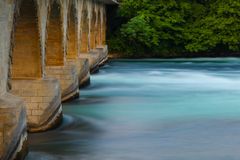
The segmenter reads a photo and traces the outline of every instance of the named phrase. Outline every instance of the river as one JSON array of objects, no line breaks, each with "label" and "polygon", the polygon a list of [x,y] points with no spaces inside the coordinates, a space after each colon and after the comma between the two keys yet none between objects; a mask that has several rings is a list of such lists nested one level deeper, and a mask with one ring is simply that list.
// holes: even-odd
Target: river
[{"label": "river", "polygon": [[101,69],[99,73],[92,76],[91,81],[91,85],[81,91],[81,96],[79,99],[63,104],[64,118],[63,123],[59,128],[45,133],[31,134],[29,138],[30,150],[27,160],[240,160],[240,59],[232,58],[218,58],[212,59],[200,58],[198,59],[146,60],[113,60]]}]

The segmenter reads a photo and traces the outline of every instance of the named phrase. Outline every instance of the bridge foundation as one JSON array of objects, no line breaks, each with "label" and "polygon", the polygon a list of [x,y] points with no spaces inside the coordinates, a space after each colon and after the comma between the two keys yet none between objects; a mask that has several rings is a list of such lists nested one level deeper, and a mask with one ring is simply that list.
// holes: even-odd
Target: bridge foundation
[{"label": "bridge foundation", "polygon": [[[104,17],[106,13],[105,12],[105,5],[101,3],[93,3],[92,1],[88,1],[83,4],[82,20],[81,27],[81,35],[80,42],[81,40],[80,52],[80,56],[81,58],[85,58],[89,60],[90,69],[91,73],[95,73],[99,70],[99,66],[103,65],[107,60],[108,58],[108,50],[106,44],[105,46],[105,41],[106,41],[104,37],[106,35],[105,31],[106,27],[106,21]],[[89,22],[87,23],[82,23],[84,22]]]},{"label": "bridge foundation", "polygon": [[88,59],[79,57],[79,40],[78,42],[79,35],[78,26],[80,20],[82,20],[78,18],[77,11],[78,13],[81,7],[82,7],[80,2],[79,1],[75,1],[75,3],[71,3],[69,7],[68,20],[68,34],[67,53],[66,57],[67,59],[67,64],[74,65],[77,67],[77,71],[79,80],[79,85],[80,87],[88,85],[90,82],[89,62]]},{"label": "bridge foundation", "polygon": [[67,28],[67,18],[68,14],[69,0],[54,0],[52,4],[51,3],[51,8],[49,17],[50,17],[47,28],[48,36],[47,40],[46,53],[46,73],[47,77],[56,78],[59,80],[61,87],[61,93],[62,101],[66,101],[79,96],[79,89],[78,72],[76,64],[72,63],[67,63],[66,60]]},{"label": "bridge foundation", "polygon": [[21,99],[8,93],[5,94],[1,96],[0,97],[0,159],[5,160],[18,159],[23,160],[25,157],[28,151],[27,144],[27,135],[26,116],[25,105]]},{"label": "bridge foundation", "polygon": [[38,17],[38,15],[42,15],[43,13],[47,12],[49,3],[46,1],[25,0],[19,3],[19,15],[16,16],[15,31],[13,41],[14,41],[12,59],[12,88],[11,93],[18,96],[22,98],[26,104],[27,114],[28,131],[33,132],[45,131],[56,126],[61,119],[62,112],[61,101],[60,89],[59,82],[55,79],[45,78],[44,73],[45,71],[43,57],[44,59],[44,51],[41,47],[44,43],[43,37],[45,37],[44,33],[38,32],[44,30],[45,30],[43,19],[47,17]]},{"label": "bridge foundation", "polygon": [[56,79],[52,79],[48,78],[50,79],[30,80],[13,80],[12,83],[12,93],[21,97],[24,101],[27,107],[27,112],[28,130],[31,132],[39,132],[47,130],[53,128],[59,124],[60,124],[62,117],[62,110],[60,88],[59,83]]},{"label": "bridge foundation", "polygon": [[0,2],[0,28],[1,32],[0,37],[0,160],[11,160],[17,158],[20,160],[26,156],[27,152],[27,136],[26,113],[24,101],[19,98],[9,93],[9,89],[11,88],[10,73],[9,75],[10,65],[11,43],[11,37],[13,30],[13,23],[15,7],[15,3],[8,1],[4,0]]}]

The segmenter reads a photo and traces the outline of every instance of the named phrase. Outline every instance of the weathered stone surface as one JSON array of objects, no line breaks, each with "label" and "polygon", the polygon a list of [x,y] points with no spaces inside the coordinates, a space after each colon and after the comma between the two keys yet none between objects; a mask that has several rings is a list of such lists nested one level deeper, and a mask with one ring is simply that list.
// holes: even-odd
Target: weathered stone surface
[{"label": "weathered stone surface", "polygon": [[83,58],[88,59],[89,62],[90,72],[94,72],[98,70],[99,68],[99,64],[98,66],[99,62],[99,52],[90,52],[88,53],[82,53],[80,54],[80,58]]},{"label": "weathered stone surface", "polygon": [[61,16],[61,8],[58,1],[56,0],[54,0],[51,6],[51,11],[49,15],[49,21],[47,27],[47,32],[48,34],[46,44],[46,65],[49,66],[62,66],[64,65],[65,55],[63,45],[63,32]]},{"label": "weathered stone surface", "polygon": [[88,35],[89,31],[89,25],[88,14],[87,5],[87,1],[83,1],[83,7],[80,12],[79,10],[78,17],[82,18],[81,19],[80,26],[81,26],[78,30],[79,33],[80,31],[79,45],[80,43],[80,52],[83,53],[87,53],[89,51],[90,47],[90,45],[88,43],[89,39]]},{"label": "weathered stone surface", "polygon": [[78,58],[78,38],[77,25],[76,10],[73,4],[71,2],[71,5],[69,7],[69,14],[68,19],[69,23],[68,24],[68,38],[67,53],[66,55],[67,59],[73,60]]},{"label": "weathered stone surface", "polygon": [[108,59],[108,46],[106,45],[99,45],[101,46],[97,46],[96,50],[98,51],[96,52],[100,52],[99,57],[99,63],[100,67],[102,65],[104,65],[104,64]]},{"label": "weathered stone surface", "polygon": [[90,70],[89,63],[88,59],[80,58],[79,57],[79,62],[78,62],[80,66],[80,70],[79,81],[80,79],[79,86],[81,87],[86,86],[90,84]]},{"label": "weathered stone surface", "polygon": [[10,87],[9,73],[11,48],[11,39],[13,28],[13,21],[15,5],[14,1],[5,0],[1,0],[0,3],[0,62],[0,160],[11,160],[15,158],[18,154],[23,153],[21,157],[24,158],[27,152],[22,152],[23,146],[23,142],[27,140],[26,129],[26,113],[23,102],[22,100],[8,93],[7,92]]},{"label": "weathered stone surface", "polygon": [[77,67],[74,65],[67,65],[63,66],[51,66],[46,67],[46,76],[50,78],[55,78],[59,80],[61,88],[61,93],[62,101],[65,101],[75,97],[78,97],[79,95],[79,83],[78,78]]},{"label": "weathered stone surface", "polygon": [[8,83],[9,67],[10,61],[9,57],[11,45],[11,35],[13,27],[13,22],[14,8],[15,6],[13,2],[12,1],[2,0],[0,2],[0,46],[0,95],[1,95],[5,94],[8,88]]},{"label": "weathered stone surface", "polygon": [[108,59],[108,50],[106,45],[102,46],[99,46],[93,50],[92,50],[88,53],[81,53],[80,56],[82,58],[87,58],[89,61],[90,69],[91,73],[93,73],[97,71],[100,65],[103,65]]},{"label": "weathered stone surface", "polygon": [[81,86],[79,87],[84,86],[90,83],[90,71],[88,59],[84,58],[79,58],[75,60],[73,60],[71,59],[66,62],[70,65],[76,65],[77,69],[78,76],[79,80],[79,86]]},{"label": "weathered stone surface", "polygon": [[107,25],[107,21],[106,17],[107,19],[106,10],[106,6],[105,4],[101,4],[100,7],[100,14],[101,28],[101,45],[105,45],[106,43],[106,35]]},{"label": "weathered stone surface", "polygon": [[[80,34],[79,27],[76,25],[79,24],[80,26],[81,22],[78,23],[78,21],[81,21],[81,17],[78,17],[77,12],[81,12],[83,6],[81,6],[81,4],[83,5],[83,1],[75,1],[75,3],[70,3],[69,7],[68,20],[68,41],[66,58],[67,60],[67,65],[75,65],[77,68],[78,77],[79,81],[79,85],[82,86],[87,84],[90,83],[90,79],[89,64],[88,59],[83,59],[79,58],[79,54],[78,53],[80,50],[80,42],[79,44]],[[76,8],[79,7],[81,8]]]},{"label": "weathered stone surface", "polygon": [[21,2],[20,12],[16,19],[16,25],[14,35],[14,39],[12,64],[12,77],[15,78],[21,79],[30,78],[40,78],[42,75],[42,67],[40,41],[40,40],[37,17],[37,10],[35,6],[36,5],[34,0],[25,0]]},{"label": "weathered stone surface", "polygon": [[28,130],[31,132],[35,132],[44,131],[54,127],[61,119],[62,111],[61,102],[61,98],[60,85],[57,79],[40,79],[38,80],[13,80],[12,83],[12,88],[11,92],[15,95],[19,96],[20,97],[24,100],[26,105],[27,115]]},{"label": "weathered stone surface", "polygon": [[92,6],[93,8],[92,9],[93,13],[92,11],[92,17],[90,25],[91,25],[90,34],[90,49],[92,49],[96,48],[96,37],[95,32],[96,34],[96,28],[95,23],[97,20],[97,16],[94,9],[95,5],[93,3]]},{"label": "weathered stone surface", "polygon": [[20,151],[21,152],[25,153],[20,157],[24,158],[26,154],[26,151],[22,151],[23,147],[25,141],[27,141],[27,137],[26,114],[25,107],[23,101],[15,96],[7,93],[0,97],[0,159],[3,160],[11,160],[15,159],[18,154],[20,155]]}]

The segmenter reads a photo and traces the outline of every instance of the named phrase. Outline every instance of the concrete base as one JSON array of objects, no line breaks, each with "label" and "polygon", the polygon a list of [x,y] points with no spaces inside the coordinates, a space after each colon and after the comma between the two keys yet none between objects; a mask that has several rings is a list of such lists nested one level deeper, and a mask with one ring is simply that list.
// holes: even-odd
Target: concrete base
[{"label": "concrete base", "polygon": [[80,68],[81,72],[80,70],[80,77],[79,75],[80,80],[79,85],[81,87],[86,86],[90,84],[90,70],[89,63],[88,59],[84,58],[79,58]]},{"label": "concrete base", "polygon": [[80,56],[81,58],[85,58],[89,60],[90,70],[91,73],[95,73],[98,72],[100,66],[104,65],[107,62],[108,58],[108,49],[107,45],[103,45],[105,46],[99,46],[96,48],[92,50],[88,53],[81,53]]},{"label": "concrete base", "polygon": [[97,46],[97,48],[95,50],[100,53],[99,56],[99,66],[103,66],[108,60],[108,46],[106,45],[102,45],[104,46]]},{"label": "concrete base", "polygon": [[82,53],[80,54],[80,58],[87,59],[88,59],[89,63],[90,72],[92,73],[98,71],[99,67],[98,65],[99,61],[99,53],[95,52],[90,52],[88,53]]},{"label": "concrete base", "polygon": [[11,160],[16,159],[20,160],[24,159],[26,155],[28,150],[27,147],[27,134],[26,117],[26,113],[24,104],[22,100],[17,97],[7,93],[4,95],[0,96],[0,159],[3,160]]},{"label": "concrete base", "polygon": [[69,65],[61,66],[56,66],[46,67],[46,73],[47,77],[55,78],[59,80],[61,88],[61,96],[62,102],[78,97],[79,97],[79,86],[77,69],[76,65],[68,64]]},{"label": "concrete base", "polygon": [[81,87],[85,85],[90,84],[90,72],[89,63],[88,59],[84,58],[77,58],[79,59],[75,59],[71,60],[71,59],[66,62],[69,64],[78,66],[77,67],[77,69],[79,81],[79,86]]},{"label": "concrete base", "polygon": [[12,83],[12,89],[11,93],[20,97],[25,101],[27,112],[27,116],[28,130],[31,132],[39,132],[48,130],[54,127],[61,121],[62,113],[60,85],[58,81],[58,80],[51,78],[47,79],[31,80],[13,80]]}]

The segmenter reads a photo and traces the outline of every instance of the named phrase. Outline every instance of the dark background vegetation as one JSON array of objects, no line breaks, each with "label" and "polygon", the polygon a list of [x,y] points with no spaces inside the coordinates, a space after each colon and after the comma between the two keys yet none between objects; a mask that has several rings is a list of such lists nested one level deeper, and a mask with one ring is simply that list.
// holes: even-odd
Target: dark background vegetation
[{"label": "dark background vegetation", "polygon": [[119,6],[113,6],[108,8],[109,28],[108,41],[110,52],[119,54],[123,57],[133,58],[150,57],[184,57],[225,56],[239,56],[240,46],[240,0],[122,0]]}]

